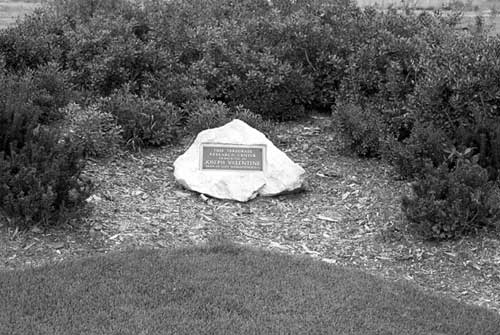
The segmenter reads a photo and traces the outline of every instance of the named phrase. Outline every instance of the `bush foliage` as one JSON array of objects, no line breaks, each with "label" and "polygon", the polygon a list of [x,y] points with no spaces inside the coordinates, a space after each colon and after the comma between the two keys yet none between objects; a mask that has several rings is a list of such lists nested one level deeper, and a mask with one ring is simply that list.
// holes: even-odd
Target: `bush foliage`
[{"label": "bush foliage", "polygon": [[123,138],[127,146],[134,150],[144,146],[158,146],[175,143],[179,140],[181,115],[180,109],[171,103],[164,100],[141,96],[132,93],[127,89],[122,89],[100,100],[99,107],[103,112],[114,116],[123,131]]},{"label": "bush foliage", "polygon": [[429,239],[445,239],[456,238],[472,232],[476,232],[481,228],[490,224],[492,219],[498,214],[499,205],[489,201],[495,186],[488,183],[488,174],[486,170],[477,164],[477,156],[470,160],[465,158],[462,153],[459,157],[455,157],[451,171],[447,164],[442,164],[436,168],[432,166],[424,168],[425,175],[418,178],[413,184],[413,197],[404,196],[402,201],[403,211],[419,233]]},{"label": "bush foliage", "polygon": [[86,156],[95,157],[108,157],[113,155],[118,152],[122,139],[122,128],[117,123],[113,115],[101,111],[97,105],[92,105],[85,108],[75,103],[72,103],[62,109],[63,117],[61,124],[62,131],[70,138],[72,142],[77,143]]},{"label": "bush foliage", "polygon": [[184,107],[188,116],[186,130],[190,133],[194,135],[205,129],[219,127],[235,119],[243,121],[252,127],[262,132],[272,139],[275,136],[273,122],[264,120],[261,115],[253,113],[241,105],[231,108],[221,102],[216,102],[212,100],[199,100]]},{"label": "bush foliage", "polygon": [[[477,190],[498,178],[500,167],[500,36],[490,36],[479,18],[467,32],[457,28],[461,13],[450,14],[388,10],[383,12],[370,8],[359,8],[351,0],[174,0],[170,1],[86,0],[53,0],[12,27],[0,31],[0,72],[6,78],[2,117],[9,122],[1,125],[0,143],[5,161],[33,144],[32,130],[64,124],[72,131],[69,142],[79,141],[87,155],[100,155],[117,143],[118,125],[125,143],[132,149],[175,143],[180,137],[239,118],[270,134],[272,121],[297,120],[314,110],[331,112],[339,133],[348,149],[363,157],[382,157],[392,163],[402,178],[415,179],[422,185],[432,186],[435,175],[451,182],[461,173],[481,175],[479,184],[460,184],[464,191]],[[430,198],[416,191],[416,201],[404,203],[409,220],[425,220],[416,213],[426,208],[452,208],[458,203],[451,190],[444,199]],[[453,165],[447,162],[444,149],[451,147],[478,157],[472,168],[466,164]],[[435,236],[446,238],[455,235],[441,232]],[[93,126],[84,126],[85,120],[93,120]],[[447,214],[436,216],[444,220],[452,218]],[[420,200],[432,202],[423,206]],[[16,111],[11,107],[20,102]],[[457,232],[472,230],[457,228]]]},{"label": "bush foliage", "polygon": [[28,225],[40,223],[52,223],[57,221],[70,211],[81,207],[87,195],[89,185],[81,181],[80,175],[84,166],[83,159],[83,154],[79,145],[66,137],[54,127],[46,124],[45,114],[51,115],[54,111],[45,109],[56,105],[42,107],[36,102],[40,92],[37,88],[41,78],[28,74],[21,76],[2,74],[0,78],[0,212],[17,225]]}]

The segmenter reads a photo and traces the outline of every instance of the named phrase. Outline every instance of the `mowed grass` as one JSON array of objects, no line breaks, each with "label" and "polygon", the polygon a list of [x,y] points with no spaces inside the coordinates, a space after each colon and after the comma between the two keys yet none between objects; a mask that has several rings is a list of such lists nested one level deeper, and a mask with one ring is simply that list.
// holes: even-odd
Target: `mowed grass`
[{"label": "mowed grass", "polygon": [[500,335],[500,315],[481,308],[465,305],[453,300],[426,294],[406,283],[391,283],[361,272],[326,264],[321,262],[224,244],[214,244],[209,246],[169,251],[141,250],[111,254],[19,271],[0,272],[0,334],[201,334],[427,334],[475,334]]},{"label": "mowed grass", "polygon": [[0,29],[7,27],[15,23],[18,18],[30,13],[40,6],[40,1],[0,1]]}]

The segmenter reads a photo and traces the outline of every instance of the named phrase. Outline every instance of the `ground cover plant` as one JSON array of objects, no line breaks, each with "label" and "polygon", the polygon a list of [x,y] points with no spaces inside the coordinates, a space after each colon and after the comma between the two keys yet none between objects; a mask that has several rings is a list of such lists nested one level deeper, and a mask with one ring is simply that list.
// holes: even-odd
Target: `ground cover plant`
[{"label": "ground cover plant", "polygon": [[19,271],[0,272],[0,332],[12,334],[194,334],[298,333],[361,334],[464,334],[493,335],[500,331],[500,317],[493,312],[427,294],[404,283],[388,283],[361,272],[310,260],[250,249],[217,241],[208,246],[167,252],[140,250],[111,254]]}]

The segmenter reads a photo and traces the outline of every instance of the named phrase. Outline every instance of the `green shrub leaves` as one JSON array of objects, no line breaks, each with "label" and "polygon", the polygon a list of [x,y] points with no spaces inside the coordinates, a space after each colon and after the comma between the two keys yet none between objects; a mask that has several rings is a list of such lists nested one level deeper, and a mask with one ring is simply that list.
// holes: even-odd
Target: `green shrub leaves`
[{"label": "green shrub leaves", "polygon": [[[431,238],[451,238],[473,230],[492,212],[475,201],[486,197],[500,170],[500,37],[487,35],[481,20],[468,32],[456,30],[460,15],[383,11],[358,7],[348,0],[275,0],[184,0],[135,2],[124,0],[54,0],[11,28],[0,31],[0,72],[4,81],[0,86],[0,152],[2,156],[2,173],[0,183],[7,195],[1,203],[10,213],[31,220],[47,218],[60,207],[78,202],[81,191],[74,182],[81,171],[77,164],[82,154],[99,156],[110,154],[118,147],[120,134],[128,147],[134,149],[175,143],[183,136],[239,118],[271,135],[272,121],[297,120],[314,110],[331,111],[334,122],[348,149],[363,157],[381,157],[392,163],[401,177],[416,180],[420,188],[413,198],[404,199],[405,212],[410,221],[420,222]],[[474,161],[450,162],[444,149],[450,147],[478,158]],[[44,174],[39,166],[53,166],[53,170],[72,177],[58,182],[59,174]],[[60,135],[42,135],[46,129],[60,129]],[[58,165],[59,161],[71,160],[70,168]],[[33,189],[28,190],[22,179],[31,180]],[[79,143],[84,152],[75,152],[74,143]],[[21,211],[38,202],[30,213]],[[41,152],[50,159],[43,161]]]}]

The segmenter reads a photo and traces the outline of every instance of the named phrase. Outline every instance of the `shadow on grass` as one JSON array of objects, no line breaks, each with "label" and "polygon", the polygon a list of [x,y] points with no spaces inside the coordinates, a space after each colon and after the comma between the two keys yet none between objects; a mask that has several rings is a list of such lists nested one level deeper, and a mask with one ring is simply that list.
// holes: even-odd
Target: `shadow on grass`
[{"label": "shadow on grass", "polygon": [[165,251],[155,250],[136,250],[77,260],[20,271],[0,272],[0,334],[281,334],[487,334],[500,335],[500,317],[493,312],[477,307],[468,306],[450,299],[426,294],[405,283],[390,283],[362,272],[326,264],[308,259],[267,252],[235,245],[219,239],[201,247]]}]

